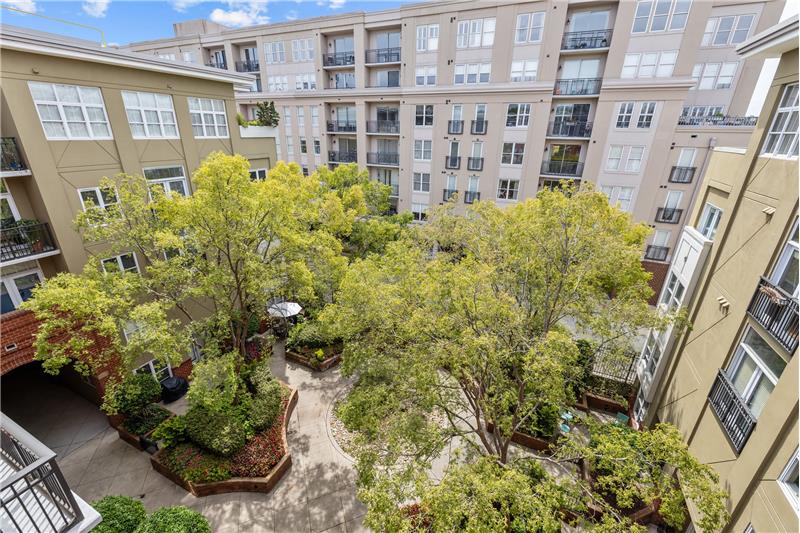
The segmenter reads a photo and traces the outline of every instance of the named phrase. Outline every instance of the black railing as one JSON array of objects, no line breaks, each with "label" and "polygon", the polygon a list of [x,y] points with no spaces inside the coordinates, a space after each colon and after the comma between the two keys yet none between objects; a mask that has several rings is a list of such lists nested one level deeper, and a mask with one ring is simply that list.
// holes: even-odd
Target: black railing
[{"label": "black railing", "polygon": [[730,380],[725,370],[720,369],[709,394],[709,402],[720,423],[723,427],[737,454],[741,452],[756,424],[756,418],[742,399]]},{"label": "black railing", "polygon": [[655,218],[656,222],[666,223],[671,224],[678,224],[680,220],[683,210],[675,208],[668,208],[664,207],[662,208],[658,208],[657,213]]},{"label": "black railing", "polygon": [[763,327],[792,355],[798,347],[798,302],[789,294],[781,288],[773,284],[767,279],[762,277],[749,305],[748,314]]},{"label": "black railing", "polygon": [[383,152],[368,152],[367,155],[367,164],[379,165],[399,166],[399,153]]},{"label": "black railing", "polygon": [[349,52],[343,52],[327,53],[322,55],[323,62],[323,66],[346,66],[355,64],[355,53],[351,51]]},{"label": "black railing", "polygon": [[209,61],[206,65],[206,66],[220,69],[227,70],[227,63],[223,61],[221,62],[213,61]]},{"label": "black railing", "polygon": [[567,119],[558,119],[550,123],[549,128],[549,135],[557,137],[566,137],[589,138],[592,132],[592,122],[582,121]]},{"label": "black railing", "polygon": [[468,191],[464,191],[464,203],[471,204],[479,200],[480,200],[480,192],[476,191],[472,191],[466,190]]},{"label": "black railing", "polygon": [[582,176],[584,162],[552,160],[551,161],[542,161],[541,173],[545,174],[561,176],[571,176],[578,177]]},{"label": "black railing", "polygon": [[237,61],[235,64],[236,71],[241,72],[255,72],[259,71],[259,61]]},{"label": "black railing", "polygon": [[467,166],[467,170],[478,171],[482,171],[484,166],[484,157],[468,157]]},{"label": "black railing", "polygon": [[445,156],[445,169],[459,169],[461,164],[461,156]]},{"label": "black railing", "polygon": [[401,48],[399,47],[388,48],[372,49],[366,50],[365,59],[366,63],[370,64],[381,63],[395,63],[400,62]]},{"label": "black railing", "polygon": [[338,133],[338,132],[353,133],[357,131],[357,123],[354,121],[327,121],[327,132],[331,132]]},{"label": "black railing", "polygon": [[0,261],[4,262],[28,257],[56,250],[55,244],[48,224],[40,222],[34,223],[20,223],[8,225],[4,224],[0,232]]},{"label": "black railing", "polygon": [[357,152],[353,151],[328,151],[328,158],[329,162],[344,163],[351,163],[357,161]]},{"label": "black railing", "polygon": [[665,261],[668,255],[669,251],[669,247],[651,245],[646,246],[645,259],[653,260],[658,261]]},{"label": "black railing", "polygon": [[611,28],[602,30],[581,31],[564,33],[562,39],[561,50],[567,50],[586,49],[605,48],[610,46],[612,32]]},{"label": "black railing", "polygon": [[464,120],[448,120],[448,134],[462,134],[463,132]]},{"label": "black railing", "polygon": [[635,352],[627,352],[621,353],[608,350],[601,350],[595,356],[592,362],[592,374],[602,378],[628,384],[633,384],[636,379],[636,370],[635,366],[638,359],[639,354]]},{"label": "black railing", "polygon": [[583,78],[579,79],[564,79],[556,80],[554,91],[554,95],[594,95],[599,94],[601,86],[602,79],[596,78]]},{"label": "black railing", "polygon": [[443,189],[443,201],[449,201],[453,196],[457,195],[458,191],[455,189]]},{"label": "black railing", "polygon": [[485,135],[487,131],[488,127],[488,121],[484,120],[472,120],[471,123],[471,134],[476,135]]},{"label": "black railing", "polygon": [[724,127],[731,126],[750,127],[755,126],[758,116],[726,116],[702,116],[704,117],[682,116],[678,118],[678,125],[683,126],[722,126]]},{"label": "black railing", "polygon": [[399,121],[383,120],[378,120],[376,121],[367,121],[366,129],[367,133],[399,134],[399,130],[400,126]]},{"label": "black railing", "polygon": [[0,168],[3,172],[16,171],[22,171],[27,170],[27,166],[22,158],[17,145],[15,137],[2,137],[2,162]]},{"label": "black railing", "polygon": [[687,184],[692,182],[696,169],[696,167],[689,167],[673,166],[668,180],[669,182],[678,183],[683,183]]}]

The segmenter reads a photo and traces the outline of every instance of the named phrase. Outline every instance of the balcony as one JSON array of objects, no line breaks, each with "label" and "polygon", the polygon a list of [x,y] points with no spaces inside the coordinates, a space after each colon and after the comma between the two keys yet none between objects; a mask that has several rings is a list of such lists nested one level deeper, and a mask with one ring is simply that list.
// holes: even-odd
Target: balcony
[{"label": "balcony", "polygon": [[566,161],[555,160],[551,161],[542,161],[541,173],[547,175],[581,177],[583,170],[583,162],[573,161]]},{"label": "balcony", "polygon": [[9,172],[18,173],[29,173],[28,168],[20,154],[15,137],[2,137],[2,157],[0,169],[3,173]]},{"label": "balcony", "polygon": [[569,96],[578,96],[595,95],[599,94],[602,82],[602,79],[596,78],[582,78],[578,79],[563,79],[557,80],[554,89],[554,95]]},{"label": "balcony", "polygon": [[789,354],[793,354],[798,347],[798,302],[782,289],[774,285],[768,280],[762,277],[749,305],[747,313],[765,329],[786,349]]},{"label": "balcony", "polygon": [[217,69],[227,70],[227,63],[223,61],[220,62],[216,61],[210,61],[204,65],[208,67],[219,68]]},{"label": "balcony", "polygon": [[469,191],[464,191],[464,204],[472,204],[480,199],[480,192],[475,191],[471,191],[467,190]]},{"label": "balcony", "polygon": [[467,166],[467,170],[476,171],[482,171],[484,166],[484,157],[468,157]]},{"label": "balcony", "polygon": [[678,224],[680,220],[683,211],[682,209],[670,208],[665,207],[663,208],[658,208],[657,213],[655,219],[656,222],[672,224]]},{"label": "balcony", "polygon": [[462,134],[463,132],[464,120],[448,120],[448,134],[455,135]]},{"label": "balcony", "polygon": [[355,64],[355,54],[352,50],[348,52],[343,52],[327,53],[322,55],[323,63],[323,67],[341,67],[353,65]]},{"label": "balcony", "polygon": [[399,130],[400,126],[399,121],[381,120],[375,121],[367,121],[366,126],[366,132],[374,134],[382,134],[399,135],[400,131]]},{"label": "balcony", "polygon": [[730,380],[725,370],[720,369],[708,397],[711,407],[727,435],[737,454],[741,452],[756,424],[756,419],[739,395]]},{"label": "balcony", "polygon": [[353,151],[328,151],[328,161],[331,163],[353,163],[357,161],[357,152]]},{"label": "balcony", "polygon": [[471,123],[471,134],[476,135],[484,135],[487,133],[488,125],[488,121],[484,120],[472,120]]},{"label": "balcony", "polygon": [[445,156],[445,169],[460,169],[461,161],[461,156]]},{"label": "balcony", "polygon": [[692,182],[696,168],[697,167],[689,167],[673,166],[669,177],[668,181],[674,183],[679,183],[688,184]]},{"label": "balcony", "polygon": [[355,121],[327,121],[327,132],[332,133],[355,133],[357,130],[357,125]]},{"label": "balcony", "polygon": [[443,189],[443,201],[447,202],[448,201],[452,198],[457,195],[458,191],[459,190],[453,189]]},{"label": "balcony", "polygon": [[5,225],[0,233],[0,262],[5,266],[31,259],[50,255],[54,255],[58,252],[48,224],[36,221],[21,221],[9,226]]},{"label": "balcony", "polygon": [[260,67],[260,66],[258,61],[237,61],[235,64],[235,68],[237,72],[258,72]]},{"label": "balcony", "polygon": [[561,50],[578,50],[604,48],[608,48],[610,45],[612,33],[611,29],[598,30],[571,32],[565,33],[562,39]]},{"label": "balcony", "polygon": [[385,152],[369,152],[367,155],[367,164],[373,165],[392,166],[399,166],[399,153]]},{"label": "balcony", "polygon": [[548,129],[549,135],[553,137],[591,138],[593,122],[571,120],[567,119],[567,120],[562,119],[551,122]]},{"label": "balcony", "polygon": [[383,48],[366,50],[365,61],[368,64],[375,64],[398,63],[400,62],[401,51],[401,47],[395,47],[391,48]]},{"label": "balcony", "polygon": [[645,253],[645,259],[657,261],[666,261],[669,251],[669,247],[651,245],[647,245]]},{"label": "balcony", "polygon": [[713,127],[751,127],[755,126],[758,118],[757,116],[726,116],[708,116],[702,117],[682,116],[678,118],[678,126]]}]

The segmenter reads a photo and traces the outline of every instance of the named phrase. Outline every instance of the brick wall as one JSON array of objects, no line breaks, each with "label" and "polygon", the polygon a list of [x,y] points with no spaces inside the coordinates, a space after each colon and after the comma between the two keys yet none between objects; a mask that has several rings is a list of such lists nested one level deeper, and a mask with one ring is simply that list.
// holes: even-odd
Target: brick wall
[{"label": "brick wall", "polygon": [[670,265],[667,263],[643,260],[642,264],[645,270],[652,273],[653,275],[649,283],[654,292],[653,296],[650,298],[649,303],[652,305],[656,305]]},{"label": "brick wall", "polygon": [[39,325],[39,322],[31,311],[20,310],[3,314],[0,320],[0,363],[0,376],[8,372],[33,361],[34,355],[33,340]]}]

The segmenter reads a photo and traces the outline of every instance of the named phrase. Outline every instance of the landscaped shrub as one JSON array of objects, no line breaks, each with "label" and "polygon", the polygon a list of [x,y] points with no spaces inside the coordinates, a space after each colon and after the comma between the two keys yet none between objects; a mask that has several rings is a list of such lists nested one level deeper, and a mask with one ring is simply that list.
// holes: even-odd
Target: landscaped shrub
[{"label": "landscaped shrub", "polygon": [[186,480],[199,483],[225,480],[231,478],[230,467],[230,460],[205,451],[193,443],[187,442],[166,449],[162,457],[163,463],[174,473]]},{"label": "landscaped shrub", "polygon": [[240,450],[245,444],[248,431],[244,420],[239,415],[238,410],[219,411],[210,409],[202,405],[193,405],[185,415],[186,431],[191,440],[203,447],[220,455],[228,456]]},{"label": "landscaped shrub", "polygon": [[248,378],[255,395],[270,388],[272,383],[277,383],[269,367],[266,363],[260,363],[253,366]]},{"label": "landscaped shrub", "polygon": [[211,410],[220,411],[229,408],[233,403],[240,384],[236,369],[236,353],[227,353],[221,356],[206,358],[194,365],[191,375],[191,384],[187,396],[189,404],[193,406],[201,405]]},{"label": "landscaped shrub", "polygon": [[94,528],[93,532],[100,533],[132,533],[146,518],[146,511],[144,506],[141,501],[125,496],[107,496],[92,503],[92,505],[102,518],[102,522]]},{"label": "landscaped shrub", "polygon": [[253,427],[257,432],[271,427],[277,419],[283,406],[283,388],[279,382],[273,379],[273,380],[260,384],[256,394],[251,402],[250,421]]},{"label": "landscaped shrub", "polygon": [[213,533],[207,519],[203,515],[184,506],[176,506],[174,507],[165,507],[156,511],[135,529],[135,533]]},{"label": "landscaped shrub", "polygon": [[143,374],[134,374],[127,377],[122,382],[113,392],[113,406],[116,412],[126,415],[136,415],[153,402],[158,401],[161,391],[160,383],[150,374],[141,373]]},{"label": "landscaped shrub", "polygon": [[185,419],[181,416],[175,416],[165,420],[157,427],[153,433],[153,437],[157,440],[163,442],[164,447],[172,447],[179,443],[184,442],[187,438]]},{"label": "landscaped shrub", "polygon": [[133,434],[142,436],[153,430],[172,415],[170,411],[156,404],[150,404],[137,413],[129,415],[125,420],[123,425],[126,430]]},{"label": "landscaped shrub", "polygon": [[328,325],[316,320],[307,320],[296,325],[290,332],[287,342],[287,348],[302,347],[314,349],[328,347],[341,341]]},{"label": "landscaped shrub", "polygon": [[[275,423],[269,430],[254,437],[238,452],[231,459],[231,475],[241,477],[265,477],[274,466],[278,463],[285,453],[282,439],[283,423]],[[279,418],[276,422],[282,422]]]},{"label": "landscaped shrub", "polygon": [[556,426],[560,418],[560,412],[558,406],[548,405],[544,405],[537,410],[524,425],[523,432],[536,437],[544,438],[548,438],[552,437]]}]

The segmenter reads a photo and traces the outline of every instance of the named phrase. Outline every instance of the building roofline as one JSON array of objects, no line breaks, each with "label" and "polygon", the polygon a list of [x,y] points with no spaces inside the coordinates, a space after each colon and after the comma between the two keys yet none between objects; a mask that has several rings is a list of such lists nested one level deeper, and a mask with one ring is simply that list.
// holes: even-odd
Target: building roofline
[{"label": "building roofline", "polygon": [[778,23],[755,35],[741,44],[736,49],[737,53],[743,57],[748,58],[756,56],[761,58],[770,57],[776,57],[790,50],[798,48],[798,14]]},{"label": "building roofline", "polygon": [[104,47],[92,41],[76,39],[61,35],[8,25],[0,23],[0,49],[6,49],[79,60],[195,78],[233,84],[235,88],[253,85],[254,76],[250,74],[229,72],[218,69],[180,61],[175,61],[159,58],[153,55],[145,54],[114,48]]}]

